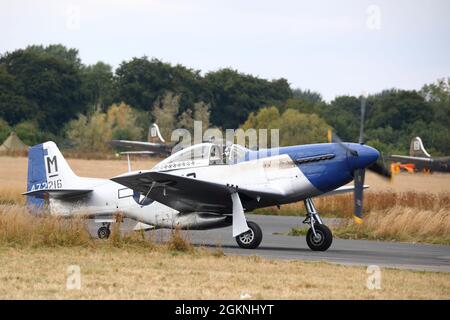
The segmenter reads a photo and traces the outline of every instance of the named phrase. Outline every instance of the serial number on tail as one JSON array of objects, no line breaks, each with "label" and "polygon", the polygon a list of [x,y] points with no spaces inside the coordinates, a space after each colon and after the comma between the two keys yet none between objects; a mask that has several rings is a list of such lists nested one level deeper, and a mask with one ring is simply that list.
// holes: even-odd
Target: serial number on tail
[{"label": "serial number on tail", "polygon": [[32,186],[30,190],[28,191],[32,191],[44,189],[61,189],[62,187],[62,180],[60,179],[56,180],[53,180],[51,181],[34,184]]}]

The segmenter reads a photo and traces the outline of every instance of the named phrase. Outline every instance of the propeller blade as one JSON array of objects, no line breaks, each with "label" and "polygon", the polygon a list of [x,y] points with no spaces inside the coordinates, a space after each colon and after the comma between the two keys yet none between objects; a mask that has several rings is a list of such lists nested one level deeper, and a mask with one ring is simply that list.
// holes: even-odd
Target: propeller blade
[{"label": "propeller blade", "polygon": [[358,152],[355,150],[350,148],[345,144],[343,142],[337,134],[333,132],[331,132],[331,138],[332,142],[338,143],[342,148],[349,152],[354,156],[358,156]]},{"label": "propeller blade", "polygon": [[364,186],[365,170],[363,169],[359,169],[354,171],[354,187],[355,185],[354,194],[354,219],[356,223],[361,224],[362,222],[362,218],[363,196],[363,190]]},{"label": "propeller blade", "polygon": [[390,179],[392,178],[392,174],[391,174],[390,170],[383,165],[377,162],[376,162],[367,168],[367,169],[383,177],[383,178]]},{"label": "propeller blade", "polygon": [[360,128],[359,141],[358,139],[359,144],[364,144],[364,125],[366,106],[366,99],[364,95],[362,95],[361,98],[361,111],[360,124]]}]

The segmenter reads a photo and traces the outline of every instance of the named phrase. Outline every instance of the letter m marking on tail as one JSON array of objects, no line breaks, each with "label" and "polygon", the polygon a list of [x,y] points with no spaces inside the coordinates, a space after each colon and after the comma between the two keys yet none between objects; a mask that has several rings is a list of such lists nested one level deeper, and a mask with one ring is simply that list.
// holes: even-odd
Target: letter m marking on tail
[{"label": "letter m marking on tail", "polygon": [[48,157],[46,158],[47,166],[48,177],[53,177],[58,175],[58,168],[56,155],[55,154],[52,158]]}]

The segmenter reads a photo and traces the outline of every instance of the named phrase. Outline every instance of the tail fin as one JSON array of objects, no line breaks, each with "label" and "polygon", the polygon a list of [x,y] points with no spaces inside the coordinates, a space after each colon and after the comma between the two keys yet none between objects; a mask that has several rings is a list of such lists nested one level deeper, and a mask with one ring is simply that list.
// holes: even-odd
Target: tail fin
[{"label": "tail fin", "polygon": [[[42,144],[36,145],[29,148],[28,159],[27,200],[27,204],[35,206],[44,206],[44,198],[46,195],[48,190],[62,191],[70,189],[77,189],[79,177],[75,175],[54,142],[49,141]],[[42,189],[42,193],[38,191]]]},{"label": "tail fin", "polygon": [[149,127],[148,138],[148,142],[161,143],[165,143],[165,141],[162,136],[159,129],[158,125],[155,123],[154,123]]},{"label": "tail fin", "polygon": [[423,145],[422,141],[420,137],[415,137],[411,140],[410,149],[410,156],[417,157],[425,157],[429,158],[431,157],[430,155],[425,149]]}]

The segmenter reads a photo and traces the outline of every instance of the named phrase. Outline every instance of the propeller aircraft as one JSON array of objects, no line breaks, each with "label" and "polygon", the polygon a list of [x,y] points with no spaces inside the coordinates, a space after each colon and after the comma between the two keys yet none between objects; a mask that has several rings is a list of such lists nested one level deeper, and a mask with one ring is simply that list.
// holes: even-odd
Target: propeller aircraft
[{"label": "propeller aircraft", "polygon": [[[176,228],[193,230],[218,228],[231,226],[232,234],[241,248],[252,249],[259,247],[264,234],[257,224],[246,219],[245,213],[260,208],[303,201],[307,212],[304,223],[310,226],[306,238],[309,249],[316,251],[325,251],[331,246],[333,237],[331,230],[324,224],[313,202],[314,197],[354,191],[355,219],[360,223],[362,218],[364,179],[366,168],[385,176],[375,165],[380,154],[377,150],[364,144],[364,120],[365,104],[363,97],[361,112],[361,129],[358,143],[341,142],[299,145],[267,149],[251,150],[237,144],[227,145],[209,142],[197,144],[183,149],[171,155],[149,170],[130,171],[110,179],[78,177],[71,169],[54,142],[48,142],[30,147],[29,152],[27,196],[28,204],[37,208],[47,204],[51,213],[69,217],[81,215],[94,219],[102,225],[98,230],[98,238],[107,238],[110,233],[110,226],[118,213],[137,222],[135,229],[164,228]],[[345,186],[354,179],[354,186]]]}]

